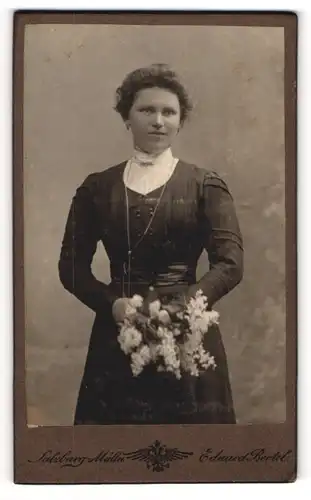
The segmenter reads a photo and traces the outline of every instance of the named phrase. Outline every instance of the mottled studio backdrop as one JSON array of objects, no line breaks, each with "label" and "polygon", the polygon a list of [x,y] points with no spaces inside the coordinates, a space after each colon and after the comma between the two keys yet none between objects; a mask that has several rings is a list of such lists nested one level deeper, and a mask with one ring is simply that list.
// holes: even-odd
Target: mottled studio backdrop
[{"label": "mottled studio backdrop", "polygon": [[[57,264],[68,209],[76,188],[89,173],[104,169],[126,158],[131,152],[130,138],[118,115],[113,111],[114,91],[129,70],[155,62],[166,62],[174,66],[183,78],[195,103],[195,110],[173,148],[174,154],[208,169],[216,170],[227,181],[234,197],[245,245],[245,275],[242,284],[216,305],[221,317],[221,328],[227,352],[237,415],[239,423],[279,422],[285,419],[285,233],[284,196],[284,97],[283,90],[284,51],[283,28],[249,27],[193,27],[69,25],[33,25],[26,28],[25,57],[24,143],[26,330],[28,423],[42,425],[71,425],[94,314],[61,287],[58,277]],[[109,268],[105,251],[99,247],[94,264],[94,274],[103,280],[109,280]],[[207,260],[205,255],[201,258],[198,275],[206,268]]]}]

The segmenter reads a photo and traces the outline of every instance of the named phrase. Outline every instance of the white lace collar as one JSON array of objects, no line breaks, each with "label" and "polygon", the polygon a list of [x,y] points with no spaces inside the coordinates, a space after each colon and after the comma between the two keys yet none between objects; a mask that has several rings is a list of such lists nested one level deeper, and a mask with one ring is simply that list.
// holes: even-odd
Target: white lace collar
[{"label": "white lace collar", "polygon": [[139,166],[146,167],[144,166],[161,165],[166,165],[171,164],[174,158],[173,157],[172,152],[170,148],[169,148],[159,154],[150,154],[137,149],[134,150],[134,153],[131,159],[132,163],[134,163]]},{"label": "white lace collar", "polygon": [[173,173],[178,162],[178,159],[174,158],[170,148],[158,155],[150,155],[136,149],[132,157],[127,163],[124,172],[123,179],[126,187],[134,191],[144,195],[155,190],[165,184],[169,180]]}]

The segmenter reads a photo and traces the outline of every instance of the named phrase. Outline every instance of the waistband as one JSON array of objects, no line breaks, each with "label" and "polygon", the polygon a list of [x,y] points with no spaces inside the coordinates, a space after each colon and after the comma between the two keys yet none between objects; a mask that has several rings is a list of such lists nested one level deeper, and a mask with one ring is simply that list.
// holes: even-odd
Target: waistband
[{"label": "waistband", "polygon": [[155,289],[160,296],[170,294],[178,294],[196,281],[195,269],[189,267],[184,264],[174,264],[169,266],[164,270],[153,271],[150,269],[135,268],[131,270],[130,280],[127,273],[115,272],[112,276],[111,284],[118,294],[127,296],[129,295],[138,294],[145,296],[151,287]]}]

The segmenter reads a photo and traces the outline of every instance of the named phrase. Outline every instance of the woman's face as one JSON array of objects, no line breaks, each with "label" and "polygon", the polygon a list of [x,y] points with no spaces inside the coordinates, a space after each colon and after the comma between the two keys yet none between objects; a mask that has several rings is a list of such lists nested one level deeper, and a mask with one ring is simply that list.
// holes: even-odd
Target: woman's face
[{"label": "woman's face", "polygon": [[177,95],[168,90],[154,87],[140,90],[137,94],[130,111],[127,123],[133,135],[134,146],[150,154],[159,154],[170,147],[180,127],[180,104]]}]

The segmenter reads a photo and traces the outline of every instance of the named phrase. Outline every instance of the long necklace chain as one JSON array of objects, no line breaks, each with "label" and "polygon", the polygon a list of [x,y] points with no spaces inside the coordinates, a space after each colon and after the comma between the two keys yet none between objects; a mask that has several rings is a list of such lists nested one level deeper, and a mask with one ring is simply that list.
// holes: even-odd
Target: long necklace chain
[{"label": "long necklace chain", "polygon": [[[152,215],[142,235],[137,241],[133,247],[131,247],[130,224],[129,210],[129,206],[128,189],[124,182],[125,189],[126,207],[126,224],[127,236],[128,250],[127,275],[128,279],[127,284],[128,288],[127,295],[130,296],[131,276],[131,266],[132,252],[135,250],[145,237],[149,230],[154,219],[161,201],[167,185],[169,178],[163,186]],[[131,161],[129,170],[129,172],[132,164],[132,161]],[[126,269],[124,267],[124,274],[126,273]],[[123,286],[123,296],[124,294],[124,285]],[[122,282],[124,283],[124,278]]]}]

